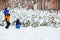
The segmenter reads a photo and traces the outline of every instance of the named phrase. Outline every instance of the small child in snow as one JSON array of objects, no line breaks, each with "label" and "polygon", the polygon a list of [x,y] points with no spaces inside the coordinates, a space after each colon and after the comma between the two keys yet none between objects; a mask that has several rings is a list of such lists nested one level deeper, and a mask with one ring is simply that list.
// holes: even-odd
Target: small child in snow
[{"label": "small child in snow", "polygon": [[19,20],[18,18],[17,20],[12,23],[15,23],[16,21],[16,28],[19,29],[20,29],[21,25],[20,21]]}]

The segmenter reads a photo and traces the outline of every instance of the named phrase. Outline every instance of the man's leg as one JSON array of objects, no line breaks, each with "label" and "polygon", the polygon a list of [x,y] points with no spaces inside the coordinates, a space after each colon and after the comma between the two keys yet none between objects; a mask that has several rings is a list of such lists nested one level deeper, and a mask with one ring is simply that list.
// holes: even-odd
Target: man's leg
[{"label": "man's leg", "polygon": [[7,24],[5,28],[8,29],[10,25],[10,22],[8,21],[6,22]]}]

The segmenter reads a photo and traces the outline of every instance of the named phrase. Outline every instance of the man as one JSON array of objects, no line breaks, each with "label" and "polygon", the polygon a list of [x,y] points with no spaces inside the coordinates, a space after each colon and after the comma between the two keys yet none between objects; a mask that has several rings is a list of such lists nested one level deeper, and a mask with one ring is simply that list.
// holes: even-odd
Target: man
[{"label": "man", "polygon": [[8,29],[10,25],[10,24],[9,20],[10,22],[10,16],[9,12],[8,14],[9,10],[8,11],[6,7],[4,10],[5,19],[4,18],[3,22],[6,21],[7,26],[6,24],[5,28]]}]

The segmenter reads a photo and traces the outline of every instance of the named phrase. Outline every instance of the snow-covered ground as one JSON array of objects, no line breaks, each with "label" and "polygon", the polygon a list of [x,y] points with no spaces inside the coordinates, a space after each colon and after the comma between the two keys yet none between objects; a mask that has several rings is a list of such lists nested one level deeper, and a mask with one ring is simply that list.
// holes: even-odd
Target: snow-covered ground
[{"label": "snow-covered ground", "polygon": [[11,27],[11,25],[9,29],[6,29],[2,27],[0,29],[0,40],[60,40],[60,28],[48,27],[38,27],[36,28],[30,27],[24,28],[26,27],[21,27],[21,29],[16,29],[15,27]]},{"label": "snow-covered ground", "polygon": [[[16,8],[10,8],[9,11],[10,9],[9,13],[11,14],[11,18],[10,22],[12,23],[14,21],[18,18],[20,19],[21,23],[23,22],[25,25],[23,26],[29,26],[27,27],[21,27],[20,29],[16,29],[15,26],[16,25],[10,25],[9,29],[5,29],[5,27],[1,27],[0,25],[0,40],[60,40],[60,10],[57,14],[57,11],[50,10],[52,11],[44,10],[34,10],[30,9],[28,10],[25,8],[20,8],[22,7],[18,8],[20,7]],[[4,10],[0,11],[0,24],[1,22],[4,18],[3,11]],[[59,27],[57,28],[54,27]],[[29,19],[29,23],[28,21]],[[23,25],[24,24],[22,24],[22,25]]]}]

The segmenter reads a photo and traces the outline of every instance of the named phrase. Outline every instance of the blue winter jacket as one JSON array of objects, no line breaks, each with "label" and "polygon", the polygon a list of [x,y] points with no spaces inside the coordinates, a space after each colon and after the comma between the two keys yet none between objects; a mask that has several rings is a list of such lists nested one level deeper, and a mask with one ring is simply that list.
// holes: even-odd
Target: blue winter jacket
[{"label": "blue winter jacket", "polygon": [[4,10],[4,15],[7,15],[9,11],[9,9],[8,11],[6,7]]}]

